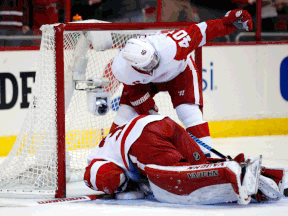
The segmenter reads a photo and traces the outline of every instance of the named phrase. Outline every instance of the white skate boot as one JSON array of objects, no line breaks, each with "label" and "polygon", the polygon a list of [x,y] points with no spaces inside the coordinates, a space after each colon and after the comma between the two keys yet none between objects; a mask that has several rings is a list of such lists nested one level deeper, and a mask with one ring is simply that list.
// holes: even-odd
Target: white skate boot
[{"label": "white skate boot", "polygon": [[261,170],[262,159],[262,155],[258,156],[260,157],[255,158],[249,157],[245,158],[245,162],[239,164],[242,168],[242,176],[244,176],[242,179],[242,183],[241,192],[240,192],[242,195],[243,199],[240,198],[238,201],[239,204],[248,204],[251,200],[251,196],[257,194],[258,189],[259,185],[259,181]]}]

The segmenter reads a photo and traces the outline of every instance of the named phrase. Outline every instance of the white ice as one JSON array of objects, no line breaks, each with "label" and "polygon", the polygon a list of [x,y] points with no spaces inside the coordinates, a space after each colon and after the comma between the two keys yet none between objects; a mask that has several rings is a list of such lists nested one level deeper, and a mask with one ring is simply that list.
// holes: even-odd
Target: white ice
[{"label": "white ice", "polygon": [[[199,216],[222,216],[226,215],[231,216],[250,216],[255,215],[268,216],[288,216],[288,198],[284,198],[278,202],[260,203],[251,203],[245,206],[241,206],[235,203],[231,203],[218,205],[198,205],[196,206],[188,205],[166,204],[148,200],[134,200],[130,201],[124,200],[116,200],[105,201],[101,200],[85,202],[73,203],[46,204],[33,207],[0,207],[0,215],[43,216],[54,216],[58,215],[67,216],[82,216],[86,215],[109,216],[147,216],[151,215],[164,216],[175,216],[179,215],[184,216],[188,215]],[[288,167],[288,157],[286,148],[288,145],[288,136],[261,136],[257,137],[225,138],[212,139],[212,143],[214,148],[223,154],[232,156],[233,157],[242,152],[246,155],[253,156],[263,155],[263,164],[285,168],[287,177]],[[85,186],[83,182],[68,184],[67,192],[67,196],[70,197],[95,193]],[[286,189],[288,186],[288,179],[286,179]]]}]

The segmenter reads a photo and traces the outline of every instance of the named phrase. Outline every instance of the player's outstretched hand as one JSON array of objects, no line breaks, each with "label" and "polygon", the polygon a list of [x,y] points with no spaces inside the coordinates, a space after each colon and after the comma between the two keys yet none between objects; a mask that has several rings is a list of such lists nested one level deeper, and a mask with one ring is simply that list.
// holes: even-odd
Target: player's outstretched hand
[{"label": "player's outstretched hand", "polygon": [[253,27],[253,24],[251,16],[248,11],[240,9],[234,9],[236,10],[232,10],[228,11],[222,19],[224,24],[227,25],[233,24],[233,25],[239,29],[244,29],[247,31],[251,31]]}]

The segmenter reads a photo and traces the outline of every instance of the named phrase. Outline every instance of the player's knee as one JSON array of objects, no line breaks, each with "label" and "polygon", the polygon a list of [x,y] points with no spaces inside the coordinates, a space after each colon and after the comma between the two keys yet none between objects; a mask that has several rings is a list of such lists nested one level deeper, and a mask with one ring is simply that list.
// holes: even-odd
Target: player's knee
[{"label": "player's knee", "polygon": [[93,160],[91,163],[86,169],[84,176],[84,181],[87,186],[92,189],[98,191],[102,191],[108,194],[112,194],[123,191],[127,185],[126,181],[126,177],[123,170],[115,164],[111,162],[100,160]]},{"label": "player's knee", "polygon": [[119,126],[121,126],[138,115],[134,108],[130,106],[123,104],[122,103],[119,107],[119,110],[117,111],[117,115],[114,121],[114,123],[118,125]]},{"label": "player's knee", "polygon": [[206,122],[203,120],[203,116],[201,111],[199,107],[199,105],[191,104],[182,104],[176,107],[176,112],[180,121],[181,121],[186,128],[201,124]]}]

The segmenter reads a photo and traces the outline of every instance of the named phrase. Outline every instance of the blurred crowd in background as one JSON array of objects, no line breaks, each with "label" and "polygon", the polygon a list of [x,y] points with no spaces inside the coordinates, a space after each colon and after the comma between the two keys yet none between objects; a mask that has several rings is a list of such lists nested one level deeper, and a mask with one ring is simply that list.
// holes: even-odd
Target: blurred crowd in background
[{"label": "blurred crowd in background", "polygon": [[[66,8],[64,0],[2,0],[0,7],[0,46],[22,46],[39,45],[39,41],[28,40],[16,40],[11,38],[16,35],[29,36],[37,36],[41,35],[40,27],[44,24],[61,23],[65,22],[65,11],[70,9],[71,15],[71,21],[76,14],[80,15],[83,20],[91,19],[95,19],[118,23],[137,22],[157,22],[157,0],[71,0],[71,8]],[[217,1],[195,0],[162,0],[162,13],[161,22],[180,22],[185,21],[200,22],[223,17],[227,11],[238,8],[242,8],[249,11],[254,21],[254,32],[256,27],[256,0],[225,0]],[[276,35],[262,40],[287,40],[287,36],[278,33],[288,32],[287,28],[288,24],[288,0],[262,0],[262,32],[274,32]],[[211,42],[234,42],[237,34],[243,30],[238,30],[227,38],[220,38]],[[253,38],[247,39],[246,41],[254,40]]]}]

